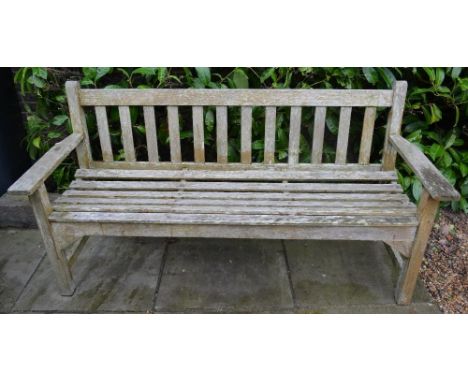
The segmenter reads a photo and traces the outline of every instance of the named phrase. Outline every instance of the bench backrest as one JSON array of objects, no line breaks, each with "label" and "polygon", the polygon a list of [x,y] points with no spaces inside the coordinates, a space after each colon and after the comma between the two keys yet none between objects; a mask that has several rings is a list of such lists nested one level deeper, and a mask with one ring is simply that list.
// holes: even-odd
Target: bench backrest
[{"label": "bench backrest", "polygon": [[[336,166],[346,164],[352,108],[365,108],[359,154],[358,164],[363,165],[369,164],[376,112],[377,108],[389,108],[389,111],[382,165],[385,170],[393,169],[396,155],[389,144],[389,135],[399,134],[403,112],[407,85],[403,80],[395,83],[392,90],[322,90],[288,89],[248,89],[244,90],[216,89],[80,89],[78,82],[68,81],[66,85],[71,120],[74,131],[85,134],[85,138],[77,151],[81,168],[93,167],[128,168],[128,162],[135,162],[131,168],[150,168],[159,164],[157,129],[155,114],[155,107],[167,107],[167,122],[170,152],[170,163],[182,163],[182,159],[179,120],[179,107],[192,107],[194,163],[205,163],[204,116],[204,107],[216,107],[216,139],[217,163],[228,163],[228,107],[234,106],[241,108],[240,163],[247,165],[252,162],[252,107],[265,107],[264,164],[273,164],[275,160],[276,123],[276,111],[278,107],[290,107],[288,155],[288,165],[298,164],[301,129],[301,112],[303,107],[315,107],[311,151],[311,164],[322,164],[327,107],[340,107],[335,162]],[[142,107],[149,161],[145,164],[137,162],[130,113],[132,106]],[[107,111],[108,107],[117,107],[120,119],[122,143],[125,161],[115,161],[110,137]],[[94,108],[102,156],[99,160],[93,160],[91,150],[84,109],[90,107]]]}]

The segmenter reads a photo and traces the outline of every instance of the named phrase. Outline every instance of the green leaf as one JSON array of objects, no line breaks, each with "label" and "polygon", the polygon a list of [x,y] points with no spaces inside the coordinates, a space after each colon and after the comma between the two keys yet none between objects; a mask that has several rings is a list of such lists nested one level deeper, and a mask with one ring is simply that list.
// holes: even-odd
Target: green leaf
[{"label": "green leaf", "polygon": [[464,177],[468,175],[468,164],[463,163],[459,163],[459,168],[462,175],[462,177]]},{"label": "green leaf", "polygon": [[97,69],[94,67],[83,67],[82,70],[84,77],[85,80],[89,80],[93,82],[94,83],[97,73]]},{"label": "green leaf", "polygon": [[467,91],[468,89],[468,77],[466,78],[458,78],[458,82],[460,86],[463,91]]},{"label": "green leaf", "polygon": [[159,67],[157,71],[157,75],[159,84],[162,84],[165,80],[167,76],[167,68],[165,67]]},{"label": "green leaf", "polygon": [[377,68],[381,77],[382,77],[389,88],[391,88],[396,80],[396,79],[392,72],[387,68]]},{"label": "green leaf", "polygon": [[59,126],[66,122],[68,120],[68,116],[66,115],[56,115],[52,120],[52,124],[56,126]]},{"label": "green leaf", "polygon": [[442,173],[446,178],[452,186],[456,184],[457,177],[455,172],[450,168],[446,169],[442,169]]},{"label": "green leaf", "polygon": [[439,68],[438,67],[435,71],[435,81],[434,81],[437,86],[440,86],[444,80],[445,76],[445,73],[443,69]]},{"label": "green leaf", "polygon": [[81,85],[84,86],[94,85],[94,82],[92,80],[86,79],[82,79],[80,82]]},{"label": "green leaf", "polygon": [[462,68],[460,67],[453,67],[451,71],[451,78],[454,80],[458,78],[461,72]]},{"label": "green leaf", "polygon": [[456,136],[455,134],[451,134],[449,138],[446,143],[445,142],[444,148],[447,149],[452,146],[455,142],[457,137]]},{"label": "green leaf", "polygon": [[204,85],[208,85],[208,84],[211,80],[211,73],[210,68],[206,67],[197,67],[195,68],[198,77]]},{"label": "green leaf", "polygon": [[378,73],[374,68],[370,67],[365,67],[363,68],[362,69],[363,73],[368,82],[374,85],[376,85],[378,81],[379,77]]},{"label": "green leaf", "polygon": [[47,136],[48,138],[53,139],[59,138],[61,135],[61,133],[60,132],[52,131],[47,134]]},{"label": "green leaf", "polygon": [[41,139],[41,137],[39,136],[35,138],[32,141],[32,145],[37,148],[40,149]]},{"label": "green leaf", "polygon": [[429,108],[425,105],[424,107],[423,105],[423,110],[426,120],[428,124],[432,124],[442,119],[442,113],[440,109],[436,104],[432,103],[433,104],[429,104]]},{"label": "green leaf", "polygon": [[275,67],[271,67],[263,71],[260,77],[260,82],[263,83],[268,79],[274,75],[276,69]]},{"label": "green leaf", "polygon": [[212,110],[207,110],[205,114],[205,125],[208,131],[213,131],[215,122],[215,119],[214,114]]},{"label": "green leaf", "polygon": [[248,77],[242,69],[238,68],[234,71],[233,76],[233,81],[235,85],[236,88],[248,88],[249,86]]},{"label": "green leaf", "polygon": [[152,67],[141,67],[132,71],[131,76],[132,77],[137,74],[148,76],[151,76],[156,74],[156,68]]},{"label": "green leaf", "polygon": [[444,152],[443,146],[442,146],[438,144],[432,144],[428,151],[428,153],[430,156],[433,162],[434,162],[442,156]]},{"label": "green leaf", "polygon": [[44,68],[38,67],[34,67],[36,68],[32,68],[32,72],[34,76],[42,78],[42,79],[46,80],[48,76],[48,73],[46,69]]},{"label": "green leaf", "polygon": [[257,140],[252,143],[252,149],[259,150],[264,149],[264,141],[262,140]]},{"label": "green leaf", "polygon": [[39,88],[44,88],[46,83],[45,82],[44,80],[40,78],[33,75],[34,76],[30,76],[27,81],[35,86]]},{"label": "green leaf", "polygon": [[412,189],[412,194],[415,200],[418,202],[422,191],[422,186],[421,182],[417,179],[415,179],[413,180]]},{"label": "green leaf", "polygon": [[95,81],[97,81],[104,76],[110,73],[112,69],[109,67],[98,67],[96,71],[96,74]]},{"label": "green leaf", "polygon": [[423,68],[424,72],[425,71],[429,78],[429,79],[433,84],[435,81],[436,75],[434,69],[432,68]]},{"label": "green leaf", "polygon": [[180,134],[180,138],[181,140],[184,139],[193,137],[193,132],[191,131],[181,131]]},{"label": "green leaf", "polygon": [[445,168],[446,167],[450,167],[453,161],[451,156],[448,152],[444,152],[442,158],[442,162]]}]

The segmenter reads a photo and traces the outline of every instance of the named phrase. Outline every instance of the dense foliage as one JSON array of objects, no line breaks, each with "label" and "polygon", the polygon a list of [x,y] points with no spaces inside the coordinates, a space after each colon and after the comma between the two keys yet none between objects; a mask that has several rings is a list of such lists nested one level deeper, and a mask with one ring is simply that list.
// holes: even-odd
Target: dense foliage
[{"label": "dense foliage", "polygon": [[[391,88],[393,81],[404,78],[409,84],[402,134],[410,141],[419,146],[463,196],[460,202],[452,202],[451,207],[455,210],[461,209],[468,213],[468,69],[460,68],[149,68],[35,68],[25,67],[17,70],[15,80],[21,93],[24,97],[27,116],[27,128],[26,147],[31,157],[36,158],[49,149],[53,143],[71,132],[63,83],[69,79],[80,80],[82,88],[166,88],[183,87],[206,88]],[[276,156],[278,161],[287,161],[288,129],[289,111],[279,107],[277,114],[277,133]],[[229,161],[238,161],[240,142],[240,114],[238,108],[229,108]],[[327,128],[324,151],[324,162],[333,162],[338,122],[338,109],[329,108],[326,122]],[[253,127],[253,159],[261,162],[263,153],[264,113],[263,108],[255,108]],[[314,108],[304,108],[302,120],[301,161],[309,160]],[[400,181],[408,195],[417,201],[421,191],[421,184],[403,162],[398,161],[398,172]],[[205,108],[205,143],[207,151],[207,160],[215,160],[215,116],[213,108]],[[145,151],[144,129],[141,113],[137,108],[132,108],[131,112],[138,158],[144,159]],[[356,161],[362,120],[362,110],[355,110],[353,116],[350,137],[350,160]],[[379,110],[376,125],[374,146],[371,159],[375,162],[380,159],[386,119],[386,110]],[[123,158],[117,110],[110,110],[109,116],[112,140],[117,161]],[[74,160],[70,159],[54,173],[53,179],[57,188],[62,189],[69,181],[75,166]],[[189,157],[192,144],[192,135],[189,125],[189,110],[181,111],[183,151]],[[87,113],[87,119],[93,144],[93,154],[100,153],[93,113]],[[167,127],[162,119],[158,129],[158,139],[162,147],[168,143]],[[169,156],[163,148],[160,153],[163,160]]]}]

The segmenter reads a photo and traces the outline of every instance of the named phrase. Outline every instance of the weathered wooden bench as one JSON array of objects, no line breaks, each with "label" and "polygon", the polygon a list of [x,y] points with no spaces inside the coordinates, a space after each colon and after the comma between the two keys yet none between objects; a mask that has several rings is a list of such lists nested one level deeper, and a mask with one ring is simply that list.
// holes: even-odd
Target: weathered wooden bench
[{"label": "weathered wooden bench", "polygon": [[[57,144],[39,160],[9,189],[10,193],[28,195],[62,294],[71,296],[75,288],[70,268],[75,256],[67,256],[68,247],[78,252],[86,238],[93,235],[130,236],[364,240],[383,241],[401,255],[402,269],[396,292],[396,301],[401,304],[410,303],[426,245],[440,201],[455,200],[460,196],[417,147],[399,135],[407,86],[406,82],[396,82],[392,90],[213,90],[191,89],[178,90],[80,89],[78,82],[66,82],[66,88],[73,134]],[[43,182],[74,149],[80,167],[69,189],[51,205]],[[418,207],[411,203],[397,182],[395,162],[398,152],[421,180],[423,190]],[[276,107],[290,107],[288,163],[275,163]],[[340,107],[335,163],[322,163],[322,157],[327,107]],[[302,107],[315,107],[311,163],[298,163]],[[194,162],[182,162],[178,109],[182,106],[192,107]],[[241,142],[240,163],[228,163],[228,111],[229,106],[241,107]],[[148,157],[147,161],[136,161],[129,106],[143,107]],[[265,108],[264,163],[252,163],[252,110],[253,106]],[[370,164],[370,154],[377,108],[389,108],[382,163]],[[358,163],[347,163],[348,141],[352,108],[365,108]],[[216,138],[217,162],[205,163],[203,107],[216,106]],[[106,107],[117,107],[119,112],[125,161],[115,161],[110,138]],[[155,107],[166,107],[171,161],[159,162]],[[94,107],[102,159],[93,158],[85,115],[85,107]]]}]

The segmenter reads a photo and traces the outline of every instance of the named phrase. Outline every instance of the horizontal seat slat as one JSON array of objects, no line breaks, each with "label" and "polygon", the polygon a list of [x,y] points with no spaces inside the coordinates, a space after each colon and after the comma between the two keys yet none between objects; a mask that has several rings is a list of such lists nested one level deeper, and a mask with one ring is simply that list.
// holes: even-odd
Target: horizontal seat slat
[{"label": "horizontal seat slat", "polygon": [[290,193],[282,192],[208,192],[202,192],[184,191],[176,192],[160,191],[156,193],[153,191],[127,191],[121,190],[117,191],[103,190],[82,190],[72,189],[67,191],[62,194],[68,197],[94,197],[117,198],[180,198],[209,199],[219,198],[224,200],[241,199],[264,200],[404,200],[408,200],[406,195],[402,194],[382,194],[378,193],[374,194],[348,193],[306,193],[294,192]]},{"label": "horizontal seat slat", "polygon": [[116,212],[135,213],[164,213],[187,214],[237,215],[246,215],[248,219],[252,215],[278,215],[294,217],[299,216],[358,216],[362,215],[371,216],[414,216],[416,212],[415,207],[398,208],[392,207],[387,207],[383,208],[378,206],[370,207],[337,207],[326,204],[314,207],[287,207],[267,206],[263,207],[259,206],[233,206],[227,204],[223,206],[203,205],[185,205],[181,206],[173,205],[142,205],[128,204],[124,205],[112,204],[58,204],[54,206],[54,211],[71,212],[108,212],[112,213]]},{"label": "horizontal seat slat", "polygon": [[393,90],[345,90],[323,89],[118,89],[80,89],[79,94],[79,100],[82,106],[338,106],[348,106],[361,107],[372,106],[387,107],[392,106]]},{"label": "horizontal seat slat", "polygon": [[167,225],[176,224],[192,225],[205,224],[213,225],[220,224],[242,226],[262,226],[266,225],[277,226],[358,226],[372,227],[393,226],[417,226],[417,219],[413,216],[302,216],[258,215],[199,214],[150,213],[137,213],[81,212],[52,212],[48,218],[53,222],[73,222],[78,223],[82,222],[115,223],[146,223]]},{"label": "horizontal seat slat", "polygon": [[[281,199],[273,200],[267,199],[263,200],[259,199],[237,199],[217,198],[203,199],[182,197],[185,195],[180,195],[180,197],[166,198],[159,198],[156,196],[153,198],[110,198],[88,196],[84,197],[74,196],[70,196],[60,197],[54,201],[54,205],[63,204],[71,205],[80,204],[124,205],[185,205],[192,206],[196,205],[213,206],[244,206],[271,206],[279,208],[284,207],[324,207],[324,200],[295,200]],[[327,199],[325,205],[328,207],[341,207],[345,208],[352,207],[379,207],[402,208],[415,207],[410,202],[403,199],[399,200],[369,200],[365,199],[349,200],[338,199]]]},{"label": "horizontal seat slat", "polygon": [[236,180],[245,181],[243,180],[278,181],[286,180],[291,181],[346,181],[350,180],[357,181],[394,181],[397,179],[395,171],[310,171],[294,170],[282,171],[268,170],[264,171],[260,170],[239,170],[235,171],[197,170],[128,170],[98,169],[78,169],[76,172],[76,177],[86,179],[131,179],[138,180],[161,179],[226,180],[231,181]]},{"label": "horizontal seat slat", "polygon": [[87,180],[79,179],[71,183],[70,188],[74,189],[119,190],[167,190],[232,191],[269,191],[276,192],[280,191],[285,192],[323,192],[364,193],[402,193],[402,187],[398,184],[377,184],[355,183],[272,183],[250,182],[200,182],[190,181],[186,182],[174,181],[115,181]]}]

